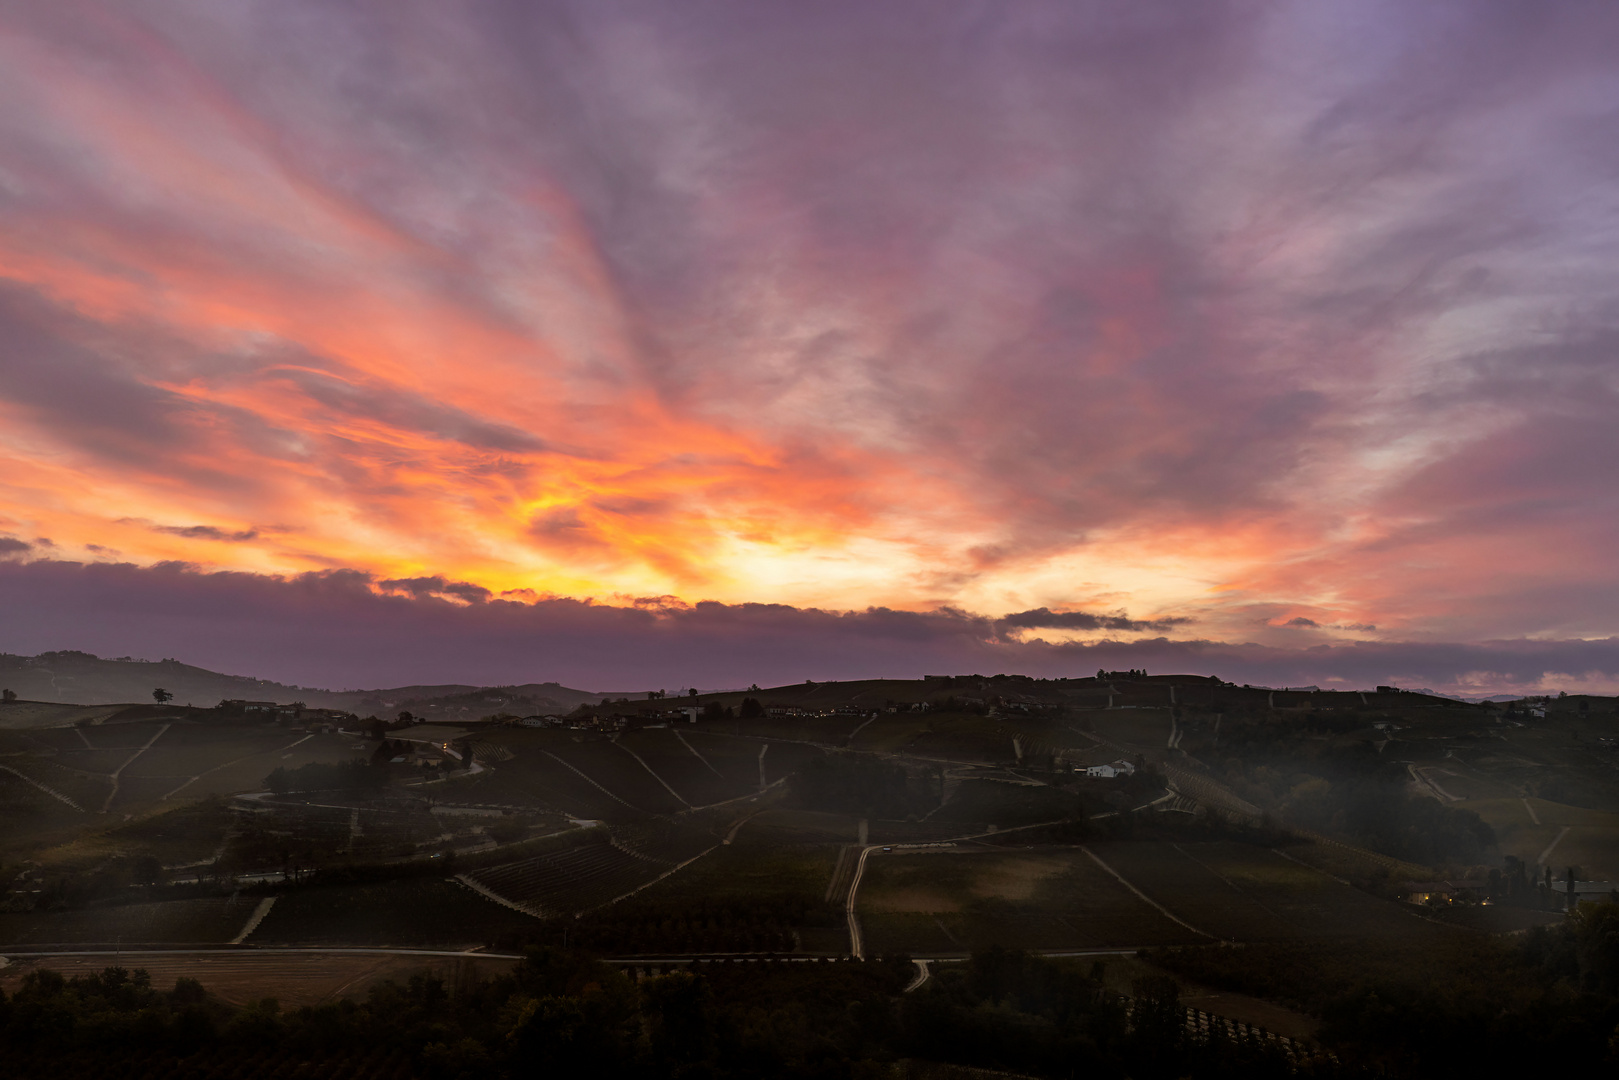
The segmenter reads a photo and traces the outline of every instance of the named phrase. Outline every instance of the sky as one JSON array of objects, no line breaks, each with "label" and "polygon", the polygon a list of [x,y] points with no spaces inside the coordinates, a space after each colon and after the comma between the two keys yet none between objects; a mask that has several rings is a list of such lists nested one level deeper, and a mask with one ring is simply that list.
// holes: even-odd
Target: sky
[{"label": "sky", "polygon": [[1461,693],[1619,690],[1619,62],[1619,8],[1599,2],[862,2],[62,0],[0,4],[0,649],[160,656],[309,685],[550,680],[604,688],[1002,671],[1051,676],[1142,666],[1276,685],[1414,685]]}]

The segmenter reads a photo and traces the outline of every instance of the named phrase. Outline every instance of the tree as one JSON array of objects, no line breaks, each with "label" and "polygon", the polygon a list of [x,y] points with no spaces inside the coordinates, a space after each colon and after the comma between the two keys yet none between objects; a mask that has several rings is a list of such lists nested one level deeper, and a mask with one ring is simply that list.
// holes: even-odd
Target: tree
[{"label": "tree", "polygon": [[166,703],[172,699],[174,695],[169,691],[163,688],[157,688],[152,691],[152,696],[155,702],[159,704]]},{"label": "tree", "polygon": [[694,698],[698,696],[698,691],[695,687],[689,688],[689,696]]},{"label": "tree", "polygon": [[0,692],[0,699],[7,703],[11,703],[16,701],[18,696],[14,690],[7,688]]}]

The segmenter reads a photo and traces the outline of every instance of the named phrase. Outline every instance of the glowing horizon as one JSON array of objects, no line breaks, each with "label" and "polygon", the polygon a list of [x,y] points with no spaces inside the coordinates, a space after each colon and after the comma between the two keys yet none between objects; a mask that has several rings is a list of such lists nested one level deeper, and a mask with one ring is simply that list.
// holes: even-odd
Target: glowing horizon
[{"label": "glowing horizon", "polygon": [[[928,5],[705,8],[401,4],[373,12],[305,4],[154,2],[131,7],[83,2],[0,15],[0,287],[0,532],[15,559],[191,566],[269,575],[355,569],[377,581],[441,578],[474,597],[714,600],[842,611],[1096,612],[1178,622],[1199,638],[1297,649],[1353,641],[1589,640],[1618,635],[1612,361],[1613,210],[1584,195],[1608,182],[1599,144],[1619,90],[1609,59],[1619,20],[1607,12],[1545,13],[1530,30],[1456,3],[1419,17],[1394,4],[1086,14],[1055,3],[977,17]],[[1054,643],[1104,635],[1074,627],[1024,632]]]}]

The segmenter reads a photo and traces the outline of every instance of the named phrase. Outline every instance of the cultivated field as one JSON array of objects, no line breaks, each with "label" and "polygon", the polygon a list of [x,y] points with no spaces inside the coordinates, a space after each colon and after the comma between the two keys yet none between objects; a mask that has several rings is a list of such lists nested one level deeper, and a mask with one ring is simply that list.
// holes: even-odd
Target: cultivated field
[{"label": "cultivated field", "polygon": [[747,819],[728,844],[717,846],[689,865],[618,904],[596,911],[580,923],[590,946],[610,953],[794,951],[840,954],[848,949],[840,895],[830,900],[826,897],[840,848],[835,844],[811,841],[778,811],[765,811]]},{"label": "cultivated field", "polygon": [[1579,868],[1583,879],[1619,880],[1619,813],[1569,806],[1534,797],[1467,800],[1451,804],[1474,811],[1496,830],[1501,852],[1522,858],[1532,873],[1538,873],[1542,865],[1549,865],[1559,877],[1569,865]]},{"label": "cultivated field", "polygon": [[617,740],[617,745],[639,757],[660,781],[671,787],[685,805],[698,807],[712,804],[756,791],[756,783],[742,782],[739,777],[728,778],[713,764],[700,757],[694,747],[682,737],[686,733],[666,727],[622,734]]},{"label": "cultivated field", "polygon": [[245,896],[167,901],[56,912],[0,913],[0,945],[100,944],[217,943],[228,942],[241,931],[259,903],[260,897]]},{"label": "cultivated field", "polygon": [[996,945],[1018,948],[1083,949],[1193,943],[1204,939],[1159,912],[1082,853],[1071,849],[1010,853],[943,850],[914,854],[870,856],[860,890],[859,908],[867,952],[961,952]]},{"label": "cultivated field", "polygon": [[870,856],[858,904],[869,951],[958,951],[999,944],[1011,947],[1074,949],[1352,936],[1399,940],[1446,932],[1396,904],[1376,899],[1266,850],[1236,843],[1111,842],[1088,845],[1088,850],[1049,848],[1015,852],[970,852],[964,848]]},{"label": "cultivated field", "polygon": [[606,739],[594,739],[577,742],[561,740],[548,749],[549,753],[607,791],[615,799],[633,808],[655,814],[674,813],[689,807],[627,750]]},{"label": "cultivated field", "polygon": [[1161,750],[1166,746],[1171,733],[1171,717],[1168,709],[1140,708],[1090,711],[1084,715],[1090,731],[1107,741],[1140,751]]},{"label": "cultivated field", "polygon": [[726,789],[738,792],[756,791],[761,788],[760,750],[765,745],[755,740],[718,735],[700,730],[680,730],[679,737],[697,753],[723,777]]},{"label": "cultivated field", "polygon": [[639,856],[606,842],[586,844],[472,871],[466,877],[489,891],[535,915],[545,917],[576,914],[596,908],[651,882],[673,865]]},{"label": "cultivated field", "polygon": [[1016,757],[1010,730],[1002,730],[1001,724],[994,720],[973,714],[927,713],[925,726],[896,748],[897,752],[930,761],[994,764],[1013,762]]},{"label": "cultivated field", "polygon": [[491,944],[508,934],[531,931],[535,919],[490,900],[459,882],[436,879],[413,879],[358,886],[306,887],[284,891],[247,942],[258,946],[336,946],[458,949]]},{"label": "cultivated field", "polygon": [[25,730],[40,728],[60,728],[76,724],[99,724],[125,710],[127,705],[103,705],[87,706],[29,701],[0,704],[0,729]]},{"label": "cultivated field", "polygon": [[[1003,828],[1059,820],[1083,812],[1084,807],[1078,796],[1046,785],[985,779],[966,779],[959,784],[948,801],[930,816],[929,821],[964,826],[994,825]],[[957,829],[961,832],[974,830]]]},{"label": "cultivated field", "polygon": [[[458,801],[494,805],[551,809],[579,819],[622,821],[644,818],[649,811],[620,797],[611,787],[566,759],[564,746],[573,745],[566,732],[512,729],[490,736],[513,757],[499,763],[490,772],[454,781],[452,797]],[[603,742],[604,746],[630,766],[636,764],[626,753]],[[654,783],[641,769],[647,783]]]}]

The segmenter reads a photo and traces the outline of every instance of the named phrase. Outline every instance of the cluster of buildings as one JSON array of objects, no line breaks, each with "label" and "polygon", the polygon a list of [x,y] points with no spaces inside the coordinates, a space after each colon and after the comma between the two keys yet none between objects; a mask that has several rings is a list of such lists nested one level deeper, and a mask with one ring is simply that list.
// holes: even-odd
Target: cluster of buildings
[{"label": "cluster of buildings", "polygon": [[272,701],[259,701],[240,699],[227,699],[220,702],[215,708],[224,713],[283,723],[303,724],[307,730],[329,732],[342,730],[345,725],[352,726],[358,724],[358,718],[352,713],[341,710],[308,707],[300,702],[282,704]]},{"label": "cluster of buildings", "polygon": [[1121,759],[1110,763],[1086,766],[1074,766],[1074,772],[1082,772],[1085,777],[1095,779],[1112,779],[1122,776],[1133,776],[1137,770],[1135,765],[1129,761]]}]

